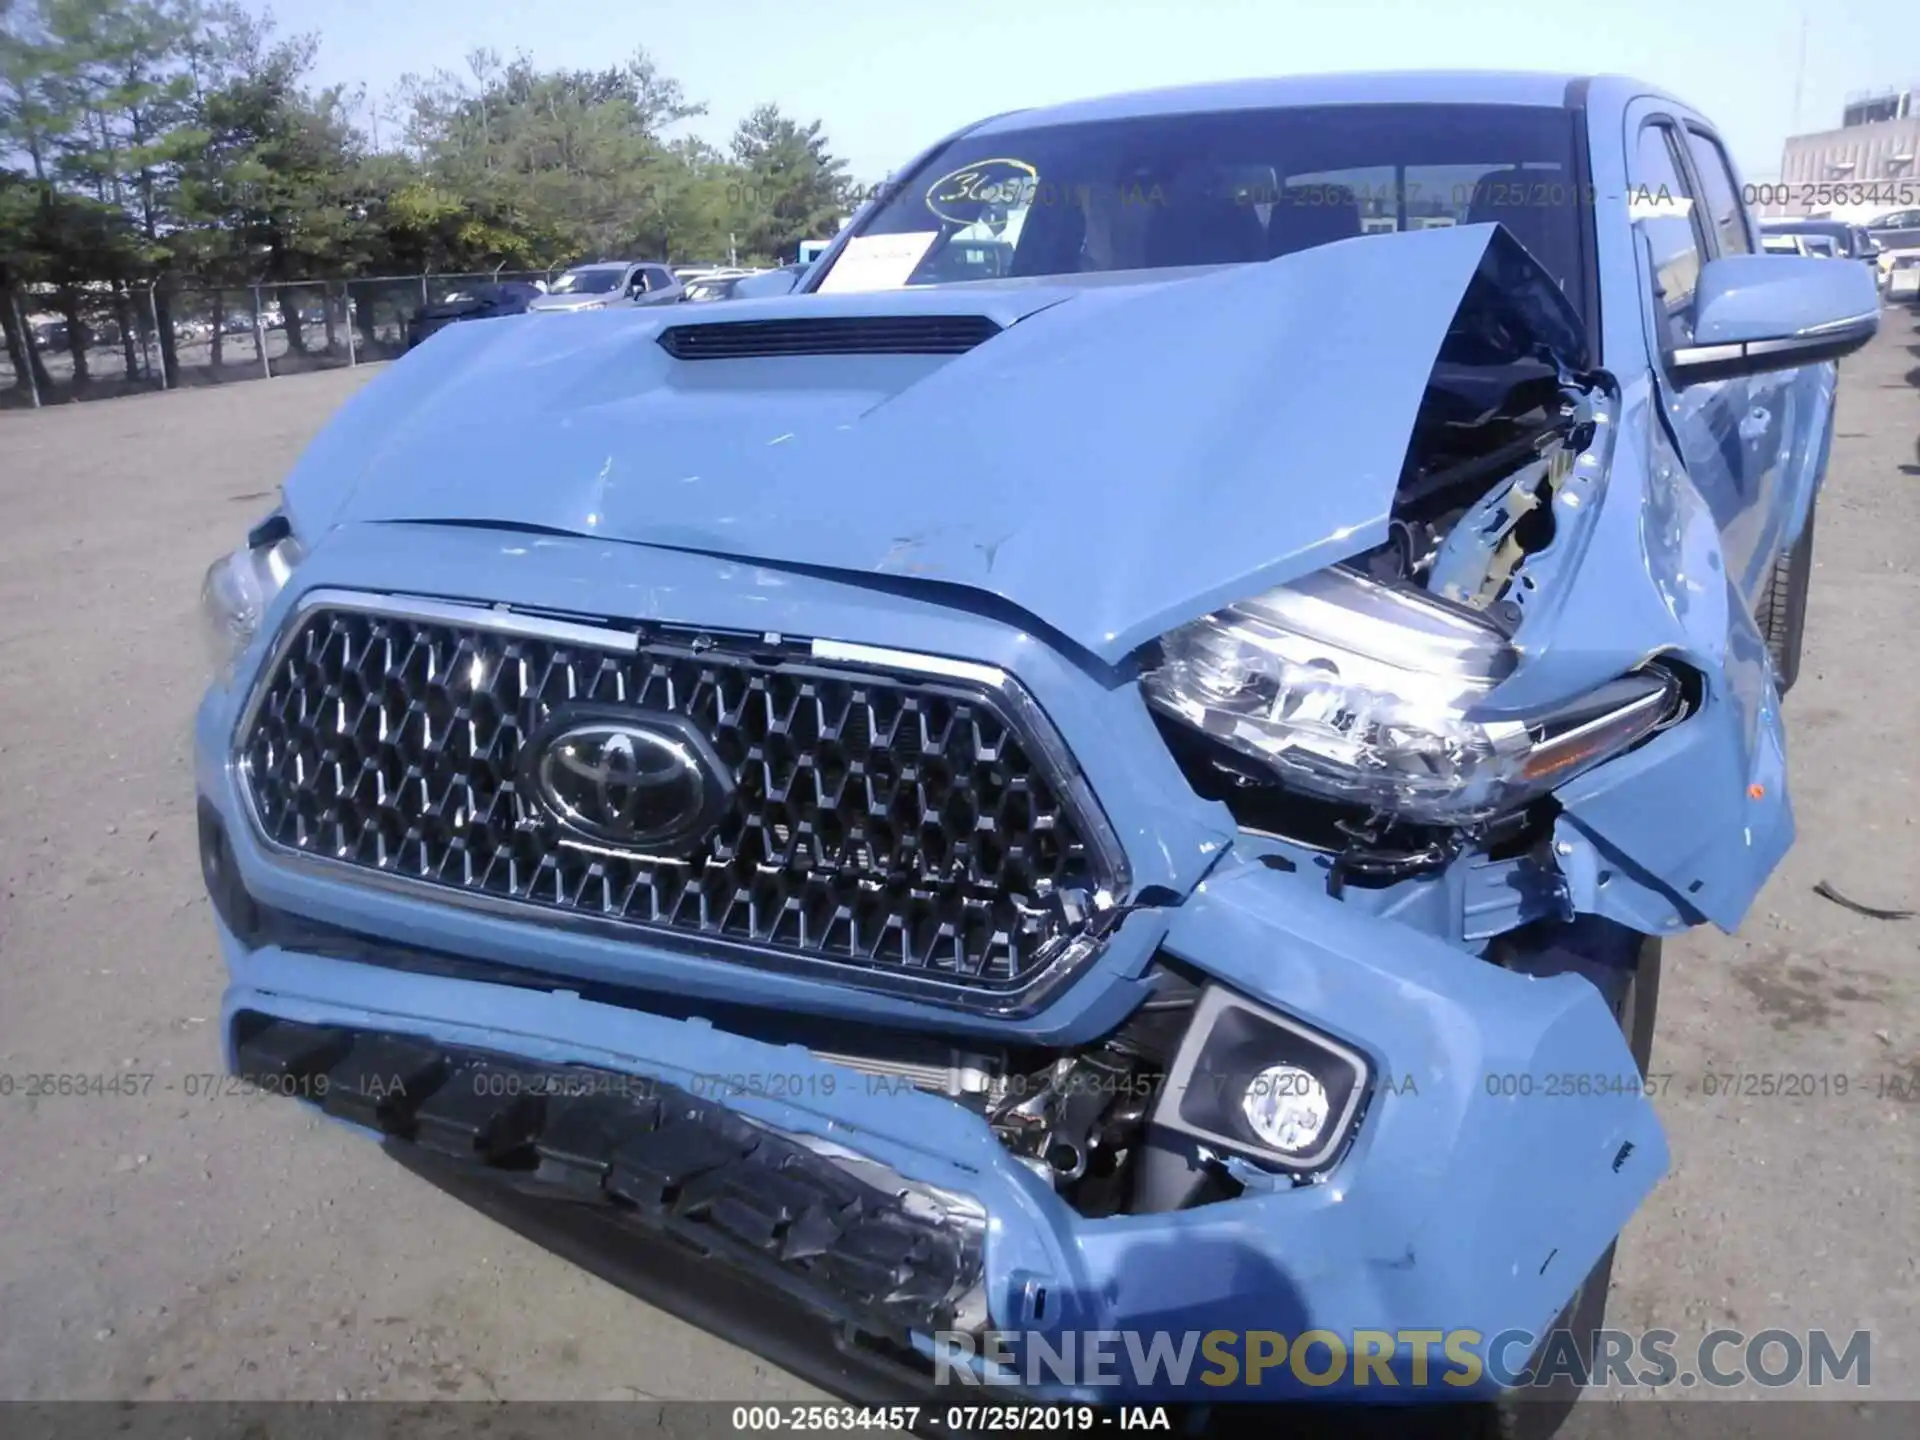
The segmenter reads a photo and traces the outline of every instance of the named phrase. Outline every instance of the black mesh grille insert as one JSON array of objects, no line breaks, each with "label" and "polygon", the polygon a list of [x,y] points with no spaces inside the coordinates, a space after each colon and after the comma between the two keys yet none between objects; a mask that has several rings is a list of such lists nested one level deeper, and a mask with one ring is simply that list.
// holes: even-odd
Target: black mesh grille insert
[{"label": "black mesh grille insert", "polygon": [[677,359],[688,360],[833,355],[892,354],[954,355],[966,352],[1000,332],[1000,325],[989,317],[974,315],[827,317],[680,325],[664,329],[658,342]]},{"label": "black mesh grille insert", "polygon": [[[862,983],[940,986],[940,999],[991,1004],[1025,988],[1083,933],[1093,892],[1123,889],[1081,812],[1037,761],[1032,713],[985,682],[825,665],[797,646],[763,648],[689,633],[643,638],[636,654],[486,628],[487,621],[405,617],[340,606],[300,614],[259,681],[239,745],[241,773],[264,837],[276,847],[451,891],[685,937],[746,963],[828,962]],[[522,772],[522,751],[544,724],[566,722],[576,706],[686,717],[734,784],[711,829],[663,859],[581,844],[562,829]]]}]

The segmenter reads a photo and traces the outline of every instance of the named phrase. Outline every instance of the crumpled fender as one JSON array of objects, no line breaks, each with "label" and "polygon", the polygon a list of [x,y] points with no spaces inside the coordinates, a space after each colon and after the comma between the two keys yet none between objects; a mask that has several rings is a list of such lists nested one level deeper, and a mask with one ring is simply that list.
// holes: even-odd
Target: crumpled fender
[{"label": "crumpled fender", "polygon": [[1634,750],[1577,778],[1556,792],[1564,812],[1556,837],[1557,857],[1576,911],[1604,915],[1650,933],[1672,933],[1706,921],[1732,931],[1793,840],[1793,817],[1786,784],[1784,735],[1766,650],[1736,576],[1729,575],[1715,519],[1667,440],[1650,380],[1642,376],[1620,390],[1614,435],[1605,437],[1604,483],[1585,495],[1581,509],[1559,514],[1572,560],[1545,577],[1514,638],[1521,662],[1485,702],[1488,714],[1522,715],[1580,694],[1663,654],[1699,673],[1704,690],[1698,712]]}]

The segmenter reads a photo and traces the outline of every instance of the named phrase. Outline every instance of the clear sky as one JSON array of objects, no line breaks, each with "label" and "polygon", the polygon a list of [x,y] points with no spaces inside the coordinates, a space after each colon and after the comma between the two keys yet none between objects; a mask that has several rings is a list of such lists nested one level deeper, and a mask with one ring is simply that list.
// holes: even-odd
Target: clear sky
[{"label": "clear sky", "polygon": [[[359,83],[382,95],[408,70],[464,69],[463,56],[476,45],[529,53],[541,66],[596,67],[618,62],[640,44],[710,112],[689,128],[722,144],[742,114],[769,99],[802,121],[818,118],[859,181],[877,180],[943,132],[996,111],[1154,85],[1258,75],[1378,68],[1523,68],[1631,73],[1677,93],[1719,122],[1748,178],[1777,173],[1783,138],[1791,132],[1837,127],[1842,100],[1851,92],[1920,82],[1920,41],[1914,0],[1611,0],[1606,4],[1524,0],[890,0],[630,0],[280,0],[271,6],[283,29],[320,34],[319,81]],[[1805,62],[1796,123],[1796,75],[1802,73],[1802,15],[1806,15]]]}]

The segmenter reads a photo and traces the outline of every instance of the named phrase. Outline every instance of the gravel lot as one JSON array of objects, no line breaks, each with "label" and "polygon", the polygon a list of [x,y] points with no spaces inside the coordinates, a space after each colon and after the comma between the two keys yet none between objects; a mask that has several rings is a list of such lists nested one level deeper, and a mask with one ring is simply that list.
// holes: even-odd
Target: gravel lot
[{"label": "gravel lot", "polygon": [[[804,1398],[793,1378],[600,1284],[426,1188],[361,1141],[285,1102],[253,1097],[185,1098],[183,1084],[218,1068],[215,1023],[222,981],[194,856],[188,722],[204,677],[193,619],[200,570],[260,514],[295,453],[372,368],[0,416],[0,1075],[154,1073],[146,1096],[0,1097],[0,1398]],[[1811,893],[1823,877],[1867,903],[1920,909],[1920,828],[1916,828],[1915,636],[1920,633],[1920,340],[1911,311],[1890,311],[1875,347],[1848,363],[1830,484],[1821,506],[1807,666],[1788,708],[1801,839],[1737,938],[1703,933],[1669,946],[1656,1068],[1676,1076],[1661,1104],[1676,1165],[1629,1230],[1616,1276],[1614,1323],[1673,1328],[1686,1340],[1718,1327],[1872,1329],[1875,1392],[1920,1398],[1920,1104],[1920,923],[1868,920]],[[1699,1077],[1729,1071],[1848,1076],[1844,1098],[1706,1097]],[[1877,1077],[1904,1078],[1908,1102],[1879,1097]]]}]

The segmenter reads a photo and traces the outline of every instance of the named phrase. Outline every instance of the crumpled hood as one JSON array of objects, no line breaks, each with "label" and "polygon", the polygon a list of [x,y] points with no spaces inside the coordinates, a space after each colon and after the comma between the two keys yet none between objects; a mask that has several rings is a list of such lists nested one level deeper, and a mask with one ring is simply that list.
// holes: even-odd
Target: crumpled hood
[{"label": "crumpled hood", "polygon": [[[503,523],[784,564],[953,584],[1000,596],[1109,662],[1178,623],[1381,542],[1419,404],[1442,341],[1477,272],[1536,276],[1519,300],[1542,344],[1566,361],[1582,342],[1566,301],[1503,230],[1486,225],[1363,237],[1272,261],[1140,283],[969,286],[589,313],[560,323],[529,316],[453,327],[393,367],[346,406],[288,477],[285,502],[302,534],[352,520]],[[1006,328],[959,356],[887,354],[680,360],[657,341],[667,327],[858,315],[989,316]]]}]

